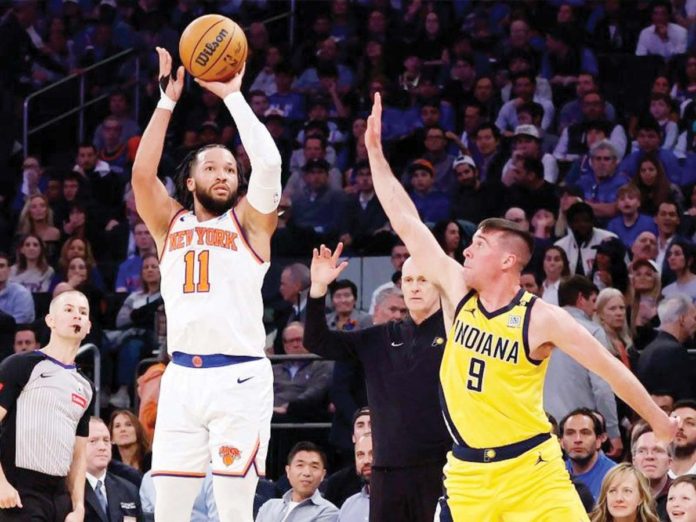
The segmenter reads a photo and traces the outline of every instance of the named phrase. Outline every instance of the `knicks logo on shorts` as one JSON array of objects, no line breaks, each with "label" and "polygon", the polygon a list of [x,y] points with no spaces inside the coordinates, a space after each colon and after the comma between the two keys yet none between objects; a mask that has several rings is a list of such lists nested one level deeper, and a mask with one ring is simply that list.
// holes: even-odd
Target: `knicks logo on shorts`
[{"label": "knicks logo on shorts", "polygon": [[241,459],[241,452],[236,448],[228,446],[221,446],[219,450],[219,455],[222,459],[225,466],[229,466],[233,464],[237,460]]},{"label": "knicks logo on shorts", "polygon": [[198,368],[202,367],[203,363],[203,361],[201,357],[197,355],[196,355],[192,357],[191,361],[194,367]]}]

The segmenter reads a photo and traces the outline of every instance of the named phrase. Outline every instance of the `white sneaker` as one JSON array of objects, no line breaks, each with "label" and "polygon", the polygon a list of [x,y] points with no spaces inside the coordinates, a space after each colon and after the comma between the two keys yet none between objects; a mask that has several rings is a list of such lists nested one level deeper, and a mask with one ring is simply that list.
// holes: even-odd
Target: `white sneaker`
[{"label": "white sneaker", "polygon": [[128,392],[127,387],[121,386],[117,392],[111,395],[109,402],[114,407],[121,409],[126,409],[130,407],[130,398]]}]

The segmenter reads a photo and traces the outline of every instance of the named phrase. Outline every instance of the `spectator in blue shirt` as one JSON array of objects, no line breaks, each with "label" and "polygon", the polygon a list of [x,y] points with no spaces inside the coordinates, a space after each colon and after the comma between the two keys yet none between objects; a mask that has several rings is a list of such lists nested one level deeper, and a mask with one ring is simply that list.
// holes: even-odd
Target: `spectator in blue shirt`
[{"label": "spectator in blue shirt", "polygon": [[314,159],[307,162],[303,168],[305,188],[292,196],[292,216],[293,224],[301,229],[314,232],[317,240],[327,243],[334,241],[338,236],[342,220],[345,197],[342,191],[334,189],[329,186],[329,163],[322,159]]},{"label": "spectator in blue shirt", "polygon": [[10,260],[8,255],[4,253],[0,253],[0,311],[12,316],[17,323],[30,323],[34,321],[35,313],[33,298],[31,292],[20,284],[9,282],[10,268]]},{"label": "spectator in blue shirt", "polygon": [[609,140],[601,140],[594,145],[590,151],[590,161],[594,176],[587,175],[580,178],[578,184],[583,191],[585,201],[593,208],[596,218],[605,222],[617,214],[617,190],[630,181],[626,176],[617,172],[618,155],[614,146]]},{"label": "spectator in blue shirt", "polygon": [[295,75],[289,65],[281,63],[276,66],[275,72],[276,92],[268,97],[269,106],[280,109],[289,120],[295,123],[302,122],[306,119],[305,99],[303,95],[291,90],[291,86]]},{"label": "spectator in blue shirt", "polygon": [[630,183],[619,188],[617,192],[618,199],[617,204],[619,214],[610,221],[606,229],[616,234],[624,244],[627,249],[630,249],[633,243],[642,232],[647,231],[657,234],[657,228],[653,218],[645,214],[640,213],[639,210],[641,203],[641,194],[639,188]]},{"label": "spectator in blue shirt", "polygon": [[115,291],[131,293],[141,289],[141,280],[140,276],[142,267],[142,260],[145,255],[157,253],[154,241],[149,231],[144,223],[139,222],[135,224],[133,231],[137,253],[121,263],[119,267],[115,285]]},{"label": "spectator in blue shirt", "polygon": [[566,461],[566,467],[572,477],[586,485],[590,490],[596,503],[599,496],[602,482],[605,476],[616,464],[601,451],[602,437],[603,432],[601,420],[596,416],[592,410],[585,408],[579,408],[569,413],[560,423],[561,443],[568,457]]},{"label": "spectator in blue shirt", "polygon": [[410,176],[410,183],[412,187],[410,195],[417,209],[422,220],[426,223],[435,223],[449,217],[450,209],[450,202],[447,195],[434,187],[435,173],[433,166],[429,161],[422,159],[417,159],[407,168]]},{"label": "spectator in blue shirt", "polygon": [[619,167],[619,171],[630,178],[634,178],[638,172],[639,164],[643,157],[649,154],[653,154],[657,156],[660,161],[669,180],[677,185],[681,185],[682,181],[682,170],[675,155],[672,152],[660,147],[662,140],[662,130],[658,122],[652,116],[640,119],[637,129],[637,140],[638,149],[624,158]]}]

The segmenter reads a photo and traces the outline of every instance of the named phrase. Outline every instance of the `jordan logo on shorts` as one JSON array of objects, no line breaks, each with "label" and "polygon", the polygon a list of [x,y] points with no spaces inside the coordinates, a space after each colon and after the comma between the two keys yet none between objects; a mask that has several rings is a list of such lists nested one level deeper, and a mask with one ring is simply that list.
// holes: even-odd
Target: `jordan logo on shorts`
[{"label": "jordan logo on shorts", "polygon": [[237,460],[241,459],[241,452],[236,448],[229,446],[221,446],[219,450],[219,455],[222,459],[225,466],[229,466],[233,464]]},{"label": "jordan logo on shorts", "polygon": [[536,461],[535,465],[538,465],[540,463],[544,463],[548,462],[544,460],[542,456],[541,452],[539,452],[537,461]]}]

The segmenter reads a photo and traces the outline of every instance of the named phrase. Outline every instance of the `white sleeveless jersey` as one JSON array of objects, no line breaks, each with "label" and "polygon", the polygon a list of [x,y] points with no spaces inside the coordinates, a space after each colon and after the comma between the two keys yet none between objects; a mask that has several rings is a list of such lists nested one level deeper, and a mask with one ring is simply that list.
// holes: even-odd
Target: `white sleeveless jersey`
[{"label": "white sleeveless jersey", "polygon": [[182,210],[173,218],[163,250],[160,264],[161,276],[161,293],[165,302],[167,322],[167,346],[170,354],[176,351],[199,355],[220,354],[264,357],[265,337],[261,289],[269,264],[261,259],[250,247],[233,210],[211,220],[199,222],[192,212]]}]

